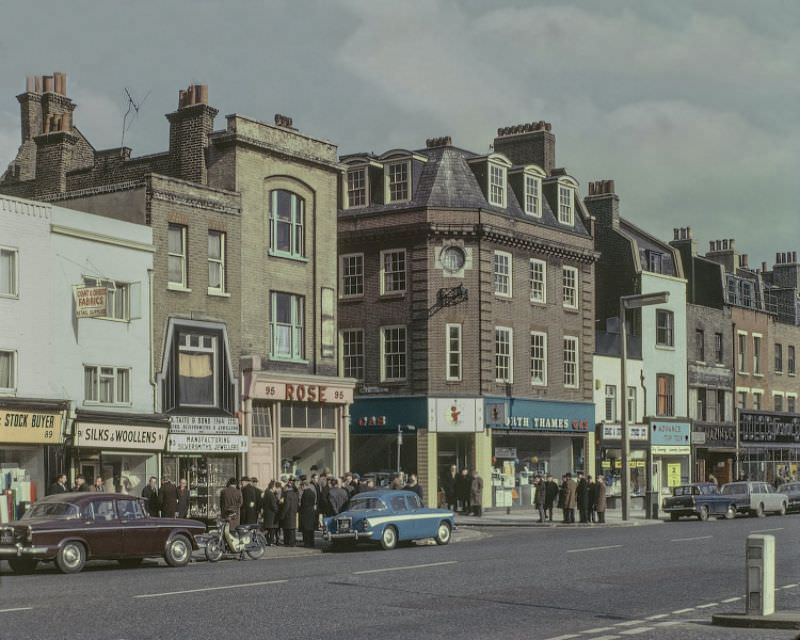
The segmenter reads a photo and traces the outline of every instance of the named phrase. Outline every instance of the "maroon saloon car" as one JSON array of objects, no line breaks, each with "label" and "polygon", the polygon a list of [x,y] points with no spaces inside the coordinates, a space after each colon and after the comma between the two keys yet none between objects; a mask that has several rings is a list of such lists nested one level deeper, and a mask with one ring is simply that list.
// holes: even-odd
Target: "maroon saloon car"
[{"label": "maroon saloon car", "polygon": [[100,559],[116,560],[124,567],[137,566],[145,557],[163,556],[170,566],[177,567],[186,565],[197,547],[196,536],[206,533],[205,525],[195,520],[151,517],[146,510],[143,499],[123,494],[82,492],[57,494],[46,497],[32,505],[20,520],[0,525],[0,559],[6,559],[15,573],[33,573],[39,561],[53,561],[62,573],[80,572],[87,560]]}]

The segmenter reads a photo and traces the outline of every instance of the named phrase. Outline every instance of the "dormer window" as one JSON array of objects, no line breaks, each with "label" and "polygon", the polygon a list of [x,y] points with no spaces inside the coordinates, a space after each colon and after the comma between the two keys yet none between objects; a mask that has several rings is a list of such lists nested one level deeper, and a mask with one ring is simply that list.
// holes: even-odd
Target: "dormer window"
[{"label": "dormer window", "polygon": [[495,206],[502,207],[506,207],[506,168],[490,162],[489,167],[489,203]]},{"label": "dormer window", "polygon": [[409,200],[411,191],[410,178],[410,161],[406,160],[387,164],[386,169],[387,202],[400,202]]},{"label": "dormer window", "polygon": [[363,207],[367,205],[368,201],[367,174],[367,166],[355,169],[350,169],[347,173],[347,208]]},{"label": "dormer window", "polygon": [[524,180],[524,209],[526,214],[532,216],[541,217],[542,213],[541,200],[541,178],[531,175],[525,175]]},{"label": "dormer window", "polygon": [[574,226],[574,192],[573,188],[559,183],[558,188],[558,219],[560,223],[571,226]]}]

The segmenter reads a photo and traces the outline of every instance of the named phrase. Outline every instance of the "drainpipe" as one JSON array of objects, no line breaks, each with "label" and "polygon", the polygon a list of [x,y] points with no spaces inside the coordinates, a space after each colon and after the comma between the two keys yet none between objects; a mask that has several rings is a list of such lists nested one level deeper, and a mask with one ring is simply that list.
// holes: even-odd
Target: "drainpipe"
[{"label": "drainpipe", "polygon": [[158,391],[155,373],[153,346],[153,341],[154,303],[153,299],[154,281],[154,269],[148,269],[148,301],[149,341],[150,345],[149,366],[149,375],[153,393],[153,414],[158,413]]}]

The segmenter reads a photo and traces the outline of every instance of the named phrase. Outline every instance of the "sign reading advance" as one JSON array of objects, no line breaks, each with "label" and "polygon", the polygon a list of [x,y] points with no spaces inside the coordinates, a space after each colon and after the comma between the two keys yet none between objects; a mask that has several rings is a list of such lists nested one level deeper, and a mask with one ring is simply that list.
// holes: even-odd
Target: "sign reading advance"
[{"label": "sign reading advance", "polygon": [[795,444],[800,443],[800,417],[793,415],[782,415],[757,412],[740,411],[739,416],[740,439],[743,446],[764,443],[776,443]]},{"label": "sign reading advance", "polygon": [[651,437],[651,445],[672,447],[681,446],[689,447],[691,444],[691,430],[689,422],[667,422],[655,421],[650,423]]},{"label": "sign reading advance", "polygon": [[239,435],[239,423],[237,418],[229,416],[170,416],[170,434],[214,434]]},{"label": "sign reading advance", "polygon": [[7,443],[54,444],[60,443],[62,438],[62,418],[60,414],[53,414],[19,411],[0,410],[0,442]]},{"label": "sign reading advance", "polygon": [[243,453],[248,451],[248,440],[247,436],[233,435],[182,434],[170,434],[167,449],[171,452],[189,453],[196,452],[235,453]]},{"label": "sign reading advance", "polygon": [[76,445],[80,447],[119,449],[151,450],[158,451],[163,450],[167,440],[167,428],[132,425],[119,425],[79,422],[76,425]]}]

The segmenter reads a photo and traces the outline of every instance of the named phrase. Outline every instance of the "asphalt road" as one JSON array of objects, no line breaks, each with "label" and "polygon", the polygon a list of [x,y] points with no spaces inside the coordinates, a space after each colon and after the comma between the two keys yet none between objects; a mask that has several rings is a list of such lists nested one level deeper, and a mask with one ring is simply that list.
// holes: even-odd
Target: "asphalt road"
[{"label": "asphalt road", "polygon": [[625,638],[759,640],[796,638],[799,632],[722,629],[708,625],[712,612],[743,611],[745,537],[754,531],[774,534],[777,545],[778,609],[800,608],[800,515],[759,519],[743,518],[733,521],[685,522],[625,528],[586,527],[582,529],[494,528],[444,547],[429,545],[408,547],[386,552],[367,547],[345,552],[277,552],[260,561],[196,562],[183,569],[171,569],[156,561],[136,569],[122,570],[112,563],[91,563],[81,575],[64,576],[47,567],[30,576],[14,576],[3,562],[0,578],[0,638],[108,640],[255,638],[387,638],[481,638],[551,640],[609,640]]}]

